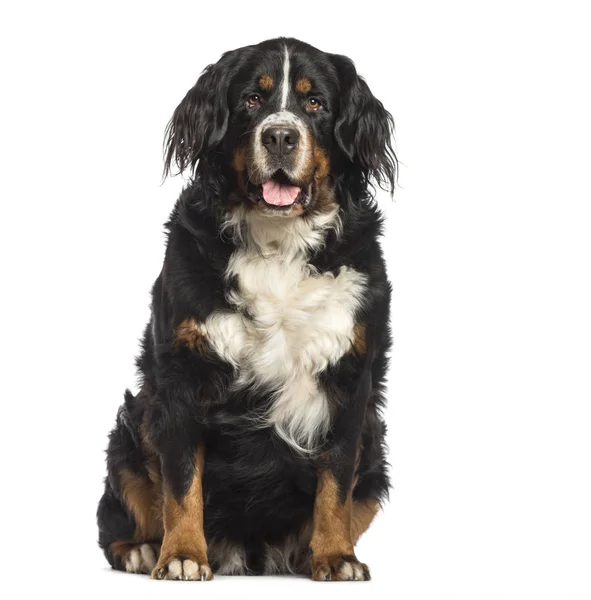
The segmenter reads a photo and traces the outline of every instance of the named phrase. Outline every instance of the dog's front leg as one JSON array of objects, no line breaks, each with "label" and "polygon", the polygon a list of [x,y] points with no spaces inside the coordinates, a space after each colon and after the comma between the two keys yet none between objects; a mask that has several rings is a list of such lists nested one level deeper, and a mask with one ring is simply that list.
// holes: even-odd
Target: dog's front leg
[{"label": "dog's front leg", "polygon": [[313,517],[313,528],[310,546],[312,555],[311,562],[312,579],[319,581],[342,580],[362,581],[370,579],[369,568],[356,558],[352,533],[352,515],[353,503],[352,494],[359,451],[361,432],[371,385],[371,375],[368,364],[365,369],[356,391],[340,409],[334,422],[332,447],[318,460],[318,478]]},{"label": "dog's front leg", "polygon": [[171,353],[163,353],[159,356],[158,387],[155,403],[146,417],[148,439],[160,457],[162,480],[162,518],[164,533],[159,560],[151,573],[154,579],[192,580],[210,580],[213,576],[208,562],[206,541],[204,531],[204,505],[202,484],[206,453],[202,417],[204,401],[202,388],[204,377],[200,375],[203,371],[199,356],[188,351],[175,350]]},{"label": "dog's front leg", "polygon": [[163,457],[163,472],[164,476],[163,495],[163,511],[164,537],[158,562],[152,573],[152,577],[158,579],[193,580],[210,580],[213,576],[207,557],[207,549],[203,526],[203,502],[202,479],[204,464],[204,447],[201,443],[195,453],[192,468],[190,462],[184,474],[189,484],[180,492],[166,473],[171,470],[166,468],[166,460],[173,460],[173,457]]}]

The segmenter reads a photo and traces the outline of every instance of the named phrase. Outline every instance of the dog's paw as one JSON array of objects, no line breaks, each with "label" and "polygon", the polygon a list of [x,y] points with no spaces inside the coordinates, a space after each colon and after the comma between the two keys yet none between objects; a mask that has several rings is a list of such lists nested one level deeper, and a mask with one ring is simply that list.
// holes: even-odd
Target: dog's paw
[{"label": "dog's paw", "polygon": [[160,544],[153,544],[145,543],[143,544],[139,544],[134,547],[125,555],[124,562],[125,570],[130,573],[139,573],[150,574],[157,562],[160,551]]},{"label": "dog's paw", "polygon": [[370,573],[367,565],[360,563],[354,555],[342,555],[323,556],[312,559],[312,578],[317,581],[366,581],[370,579]]},{"label": "dog's paw", "polygon": [[214,577],[210,567],[207,563],[199,563],[193,560],[180,557],[173,557],[162,564],[158,564],[152,571],[152,579],[159,579],[193,581],[209,581]]}]

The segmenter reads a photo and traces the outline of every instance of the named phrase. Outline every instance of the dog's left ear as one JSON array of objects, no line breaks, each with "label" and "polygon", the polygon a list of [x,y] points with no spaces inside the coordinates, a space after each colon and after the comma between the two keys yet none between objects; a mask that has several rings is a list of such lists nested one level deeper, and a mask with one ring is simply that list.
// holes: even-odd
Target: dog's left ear
[{"label": "dog's left ear", "polygon": [[192,173],[198,161],[206,151],[215,147],[222,141],[227,129],[229,116],[228,95],[230,84],[237,69],[237,51],[232,51],[224,54],[216,64],[209,65],[203,72],[194,86],[186,95],[174,112],[172,118],[166,127],[164,146],[164,176],[171,174],[172,167],[175,163],[180,174],[189,169]]},{"label": "dog's left ear", "polygon": [[332,60],[337,70],[341,88],[341,98],[339,112],[335,125],[334,136],[339,146],[351,161],[360,165],[364,174],[368,180],[372,177],[382,189],[394,190],[397,168],[397,158],[392,146],[394,123],[392,116],[378,99],[374,97],[364,79],[358,75],[354,64],[349,58],[339,55],[332,55]]}]

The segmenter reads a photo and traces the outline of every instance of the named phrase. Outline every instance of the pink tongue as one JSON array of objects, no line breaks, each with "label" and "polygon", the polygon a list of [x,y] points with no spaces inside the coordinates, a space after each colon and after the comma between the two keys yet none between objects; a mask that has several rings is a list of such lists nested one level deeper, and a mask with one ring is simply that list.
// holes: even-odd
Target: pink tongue
[{"label": "pink tongue", "polygon": [[293,204],[301,190],[301,188],[297,186],[282,184],[272,180],[262,184],[264,201],[275,206],[287,206]]}]

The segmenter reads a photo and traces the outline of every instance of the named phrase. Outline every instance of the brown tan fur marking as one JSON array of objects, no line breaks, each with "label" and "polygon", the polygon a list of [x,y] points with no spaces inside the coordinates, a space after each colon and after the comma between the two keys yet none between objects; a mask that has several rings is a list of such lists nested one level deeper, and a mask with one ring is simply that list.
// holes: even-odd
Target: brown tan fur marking
[{"label": "brown tan fur marking", "polygon": [[207,547],[203,527],[203,503],[202,480],[204,464],[204,447],[202,443],[195,453],[195,467],[193,479],[187,492],[179,503],[168,486],[164,485],[164,505],[163,509],[164,527],[164,537],[159,560],[152,573],[153,578],[167,578],[173,562],[185,564],[188,560],[197,563],[198,572],[197,577],[184,576],[171,578],[211,579],[213,575],[209,566],[207,556]]},{"label": "brown tan fur marking", "polygon": [[302,94],[306,94],[310,92],[312,88],[312,85],[309,79],[304,77],[305,78],[301,78],[296,82],[296,86],[295,88],[297,92]]},{"label": "brown tan fur marking", "polygon": [[246,169],[246,159],[247,151],[245,147],[239,147],[234,151],[231,163],[232,168],[237,172],[240,173],[244,172]]},{"label": "brown tan fur marking", "polygon": [[364,323],[357,323],[354,327],[352,346],[353,350],[358,354],[365,354],[367,350],[366,331],[366,327]]},{"label": "brown tan fur marking", "polygon": [[343,504],[339,498],[338,484],[329,470],[322,470],[319,475],[317,487],[313,521],[314,525],[311,546],[314,555],[322,556],[338,554],[353,554],[353,546],[350,533],[351,515],[351,495],[349,494]]},{"label": "brown tan fur marking", "polygon": [[329,214],[328,213],[334,212],[337,207],[334,190],[328,179],[324,179],[318,183],[316,194],[316,203],[313,209],[316,212]]},{"label": "brown tan fur marking", "polygon": [[303,170],[302,180],[308,180],[312,179],[316,194],[316,202],[312,209],[313,212],[326,213],[332,213],[337,207],[333,186],[329,177],[331,165],[330,160],[325,151],[313,143],[311,150],[306,158],[306,164]]},{"label": "brown tan fur marking", "polygon": [[273,89],[274,82],[272,77],[271,76],[267,74],[263,74],[259,79],[259,83],[260,87],[263,91],[269,91]]},{"label": "brown tan fur marking", "polygon": [[351,537],[353,545],[355,545],[361,536],[369,527],[380,508],[379,502],[375,499],[366,499],[368,500],[357,501],[353,502],[351,516]]},{"label": "brown tan fur marking", "polygon": [[330,171],[330,160],[327,155],[322,149],[315,145],[313,152],[315,171],[314,175],[317,180],[321,180],[327,177]]},{"label": "brown tan fur marking", "polygon": [[322,184],[326,179],[330,173],[331,164],[330,159],[324,150],[312,142],[311,151],[307,153],[305,165],[301,176],[302,180],[308,180],[313,178],[317,184]]},{"label": "brown tan fur marking", "polygon": [[182,321],[177,327],[175,331],[175,341],[177,345],[183,345],[194,351],[203,352],[207,343],[207,339],[199,323],[194,318],[189,318]]},{"label": "brown tan fur marking", "polygon": [[358,562],[354,554],[354,545],[352,535],[352,499],[350,490],[344,502],[340,498],[339,487],[332,473],[328,469],[324,469],[319,472],[313,518],[313,530],[310,545],[312,552],[312,577],[316,580],[340,580],[363,579],[369,578],[369,572],[367,567]]},{"label": "brown tan fur marking", "polygon": [[[247,164],[249,160],[248,155],[248,150],[244,145],[234,150],[231,162],[231,166],[236,175],[235,189],[232,190],[229,197],[230,203],[238,205],[244,205],[244,204],[243,200],[247,193],[247,187],[248,177],[247,173],[248,169]],[[245,206],[249,206],[251,204],[246,202]]]},{"label": "brown tan fur marking", "polygon": [[121,469],[119,476],[123,498],[125,503],[133,515],[136,525],[133,541],[140,542],[158,541],[162,539],[163,532],[162,515],[162,505],[161,486],[151,478],[159,478],[155,465],[151,465],[149,472],[151,476],[139,475],[125,468]]}]

